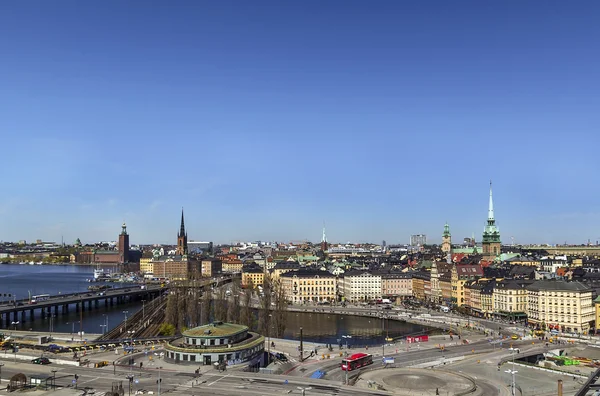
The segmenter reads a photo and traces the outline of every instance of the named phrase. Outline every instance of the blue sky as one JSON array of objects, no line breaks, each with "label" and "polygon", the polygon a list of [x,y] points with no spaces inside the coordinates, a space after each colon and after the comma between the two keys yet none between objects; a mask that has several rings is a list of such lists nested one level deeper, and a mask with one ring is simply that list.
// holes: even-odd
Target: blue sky
[{"label": "blue sky", "polygon": [[394,1],[120,2],[1,2],[0,129],[2,136],[3,187],[0,196],[0,239],[113,240],[126,220],[133,243],[175,243],[181,207],[185,207],[190,239],[226,242],[241,240],[319,240],[323,221],[331,242],[407,242],[410,234],[422,232],[439,241],[446,220],[456,241],[475,233],[480,240],[487,215],[488,182],[493,178],[497,221],[505,242],[581,243],[600,239],[600,208],[597,152],[600,99],[598,2],[402,2]]}]

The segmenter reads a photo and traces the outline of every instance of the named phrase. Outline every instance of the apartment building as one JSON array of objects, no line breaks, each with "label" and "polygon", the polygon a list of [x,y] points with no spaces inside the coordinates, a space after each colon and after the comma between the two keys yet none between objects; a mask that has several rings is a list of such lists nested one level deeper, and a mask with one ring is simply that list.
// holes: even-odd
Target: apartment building
[{"label": "apartment building", "polygon": [[250,286],[255,287],[264,285],[265,272],[263,268],[257,265],[251,265],[249,266],[244,266],[242,269],[242,287],[245,288]]},{"label": "apartment building", "polygon": [[577,281],[549,280],[539,280],[526,287],[528,295],[527,306],[528,324],[542,328],[546,326],[551,329],[555,329],[566,332],[586,334],[592,330],[595,314],[592,299],[592,289]]},{"label": "apartment building", "polygon": [[497,281],[493,290],[493,294],[494,316],[508,319],[512,321],[517,320],[523,320],[527,317],[528,295],[527,286],[531,285],[534,281],[511,279]]},{"label": "apartment building", "polygon": [[460,306],[465,305],[464,285],[466,281],[477,279],[483,276],[483,270],[481,266],[477,264],[458,264],[451,267],[451,301]]},{"label": "apartment building", "polygon": [[296,271],[300,269],[301,269],[301,267],[299,263],[295,261],[283,261],[275,264],[271,275],[274,280],[279,279],[282,274],[292,271]]},{"label": "apartment building", "polygon": [[365,301],[371,301],[382,297],[382,280],[380,274],[366,270],[349,270],[344,273],[343,280],[343,295],[345,300],[350,302]]},{"label": "apartment building", "polygon": [[221,259],[211,258],[201,260],[201,275],[204,277],[211,277],[222,274],[222,263]]},{"label": "apartment building", "polygon": [[332,302],[336,301],[337,292],[336,281],[336,277],[327,271],[303,268],[296,270],[289,271],[280,275],[281,283],[287,300],[295,304],[307,303]]}]

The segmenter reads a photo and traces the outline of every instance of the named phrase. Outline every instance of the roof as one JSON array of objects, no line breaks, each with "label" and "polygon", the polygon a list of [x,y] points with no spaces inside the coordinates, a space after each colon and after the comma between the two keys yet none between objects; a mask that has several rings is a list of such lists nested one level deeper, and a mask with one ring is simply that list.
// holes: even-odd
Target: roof
[{"label": "roof", "polygon": [[302,268],[301,269],[290,271],[283,274],[280,276],[285,278],[292,277],[320,277],[335,278],[335,275],[331,274],[330,272],[316,269]]},{"label": "roof", "polygon": [[279,262],[272,268],[275,270],[289,270],[300,269],[301,267],[299,263],[294,261],[290,262],[291,261],[281,261],[283,262]]},{"label": "roof", "polygon": [[219,337],[232,336],[248,330],[247,326],[230,323],[217,322],[213,322],[213,323],[206,325],[201,326],[190,329],[183,332],[183,336],[193,337],[214,338]]},{"label": "roof", "polygon": [[456,265],[456,270],[459,277],[459,278],[463,276],[483,276],[483,271],[481,266],[479,265],[468,264],[464,265]]},{"label": "roof", "polygon": [[591,291],[591,288],[582,283],[578,281],[571,281],[557,280],[551,279],[553,280],[540,280],[535,282],[531,285],[527,287],[527,290],[536,291]]}]

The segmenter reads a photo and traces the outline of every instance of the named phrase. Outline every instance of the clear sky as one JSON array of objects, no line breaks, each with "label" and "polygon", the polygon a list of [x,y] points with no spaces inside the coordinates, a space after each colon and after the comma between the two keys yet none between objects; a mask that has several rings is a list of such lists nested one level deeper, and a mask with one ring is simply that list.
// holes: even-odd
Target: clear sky
[{"label": "clear sky", "polygon": [[582,243],[600,239],[599,127],[600,115],[600,4],[596,1],[469,1],[106,1],[40,1],[0,1],[0,125],[3,171],[0,199],[0,240],[76,240],[115,240],[122,222],[127,221],[132,243],[176,243],[181,207],[185,208],[190,239],[223,242],[242,240],[320,240],[323,221],[330,241],[407,243],[410,234],[424,233],[439,242],[445,221],[449,222],[455,242],[474,233],[479,241],[487,218],[488,182],[493,179],[497,222],[504,242]]}]

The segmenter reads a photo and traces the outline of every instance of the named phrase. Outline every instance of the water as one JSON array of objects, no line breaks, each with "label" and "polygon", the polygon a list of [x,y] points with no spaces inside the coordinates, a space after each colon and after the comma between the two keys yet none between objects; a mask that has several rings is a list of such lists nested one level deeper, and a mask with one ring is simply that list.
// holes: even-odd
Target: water
[{"label": "water", "polygon": [[[431,331],[426,327],[392,320],[386,321],[384,331],[382,319],[343,315],[318,314],[307,312],[289,312],[284,338],[299,340],[299,328],[303,326],[303,339],[308,342],[329,343],[337,346],[339,340],[345,344],[342,335],[350,335],[349,345],[370,345],[381,344],[387,336],[394,338],[418,333],[422,334]],[[87,291],[90,284],[87,280],[93,278],[93,267],[87,266],[57,265],[58,266],[36,265],[2,264],[0,268],[0,302],[9,300],[4,294],[16,295],[17,300],[27,298],[29,294],[55,294]],[[102,333],[108,316],[108,329],[110,330],[124,320],[126,310],[129,317],[142,308],[142,304],[135,302],[106,308],[102,302],[98,308],[83,312],[83,325],[79,325],[80,317],[72,308],[67,315],[60,315],[52,321],[53,331],[64,333],[78,332],[82,328],[85,333]],[[28,320],[24,323],[18,323],[17,330],[50,331],[50,318],[41,319],[38,311],[35,321]],[[9,328],[15,328],[9,324]]]},{"label": "water", "polygon": [[377,318],[322,313],[318,314],[305,312],[290,312],[288,316],[287,325],[284,335],[285,339],[300,340],[300,327],[303,326],[303,337],[304,341],[337,345],[341,343],[345,345],[347,340],[341,336],[346,335],[352,336],[348,339],[348,346],[382,345],[386,337],[397,338],[408,335],[429,334],[436,330],[424,326],[392,320],[384,320]]},{"label": "water", "polygon": [[[0,301],[6,301],[13,300],[15,295],[17,300],[28,298],[28,295],[47,294],[52,295],[87,291],[90,284],[87,280],[93,278],[94,267],[90,266],[56,265],[35,265],[1,264],[0,269]],[[125,310],[129,316],[143,308],[139,302],[105,307],[102,302],[99,307],[83,313],[80,324],[80,315],[71,307],[68,315],[60,314],[50,322],[50,318],[41,319],[39,311],[36,311],[35,321],[31,321],[28,314],[26,322],[17,324],[16,330],[50,331],[52,325],[53,331],[64,333],[78,332],[82,330],[86,333],[102,333],[108,317],[108,330],[112,329],[125,319]],[[121,287],[126,285],[121,283],[105,283],[117,287]],[[4,328],[16,328],[9,323],[3,323]],[[4,297],[10,293],[13,297]]]}]

